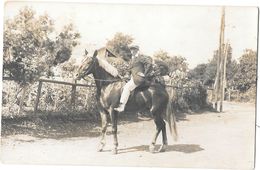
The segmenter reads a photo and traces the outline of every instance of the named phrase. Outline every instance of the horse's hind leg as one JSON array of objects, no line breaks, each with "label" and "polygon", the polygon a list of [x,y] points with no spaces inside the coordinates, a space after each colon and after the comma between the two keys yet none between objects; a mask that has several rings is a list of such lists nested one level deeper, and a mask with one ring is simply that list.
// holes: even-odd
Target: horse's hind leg
[{"label": "horse's hind leg", "polygon": [[106,143],[105,136],[106,136],[106,132],[108,124],[108,113],[103,110],[103,111],[100,112],[102,124],[101,127],[101,138],[100,143],[98,147],[98,151],[100,152],[104,150],[103,149]]},{"label": "horse's hind leg", "polygon": [[156,125],[156,132],[153,138],[152,142],[149,147],[149,151],[152,153],[156,152],[155,151],[155,147],[156,141],[161,130],[161,126],[159,124],[158,119],[157,121],[156,117],[154,121]]},{"label": "horse's hind leg", "polygon": [[168,144],[166,130],[166,124],[164,120],[162,119],[161,118],[162,132],[162,143],[163,143],[160,148],[159,151],[160,152],[165,152],[166,150],[166,148]]},{"label": "horse's hind leg", "polygon": [[154,120],[156,127],[156,132],[153,139],[151,144],[149,148],[150,152],[153,153],[155,152],[155,147],[156,141],[161,131],[162,131],[162,143],[163,143],[159,150],[159,152],[164,152],[166,149],[167,143],[168,145],[167,139],[166,128],[166,124],[161,116],[161,115],[158,114],[158,110],[157,112],[154,112],[153,117],[154,115]]},{"label": "horse's hind leg", "polygon": [[155,151],[155,147],[156,141],[158,137],[158,134],[159,136],[161,129],[162,131],[162,121],[159,119],[161,119],[160,116],[154,113],[153,114],[154,120],[156,127],[156,132],[153,138],[151,145],[149,147],[149,151],[152,153],[156,152]]}]

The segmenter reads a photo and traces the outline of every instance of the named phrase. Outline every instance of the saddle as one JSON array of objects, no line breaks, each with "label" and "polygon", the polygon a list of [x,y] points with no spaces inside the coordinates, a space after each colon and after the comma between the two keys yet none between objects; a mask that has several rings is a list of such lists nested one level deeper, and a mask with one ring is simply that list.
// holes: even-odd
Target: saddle
[{"label": "saddle", "polygon": [[134,90],[137,91],[144,91],[148,89],[151,85],[152,83],[152,79],[145,79],[145,81]]},{"label": "saddle", "polygon": [[146,80],[133,91],[140,92],[138,91],[143,91],[147,90],[150,86],[158,84],[157,85],[159,84],[163,86],[165,86],[165,82],[162,76],[150,76],[152,77],[148,77],[144,79]]}]

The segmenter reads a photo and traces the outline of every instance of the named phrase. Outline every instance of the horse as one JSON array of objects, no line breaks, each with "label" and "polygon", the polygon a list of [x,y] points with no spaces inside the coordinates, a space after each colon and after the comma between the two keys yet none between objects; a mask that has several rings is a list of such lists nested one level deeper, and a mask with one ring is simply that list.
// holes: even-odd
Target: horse
[{"label": "horse", "polygon": [[[113,154],[118,154],[117,122],[118,124],[118,112],[113,109],[118,107],[123,86],[124,88],[125,82],[118,74],[117,69],[101,56],[99,56],[100,51],[95,49],[93,56],[86,56],[81,65],[78,69],[75,80],[79,80],[91,74],[93,75],[96,86],[97,100],[97,105],[101,118],[101,139],[98,148],[99,152],[103,151],[105,144],[105,139],[109,115],[111,119],[112,129],[114,144],[112,151]],[[137,112],[146,111],[150,112],[154,121],[156,128],[151,144],[149,146],[149,151],[152,153],[158,152],[162,152],[166,151],[168,143],[167,139],[166,128],[166,124],[164,120],[168,122],[170,131],[172,136],[176,141],[177,137],[177,130],[175,117],[171,103],[167,92],[165,86],[158,83],[154,83],[146,88],[140,89],[137,88],[130,97],[126,105],[125,111]],[[162,144],[157,152],[155,150],[155,146],[157,138],[161,131],[162,133]]]}]

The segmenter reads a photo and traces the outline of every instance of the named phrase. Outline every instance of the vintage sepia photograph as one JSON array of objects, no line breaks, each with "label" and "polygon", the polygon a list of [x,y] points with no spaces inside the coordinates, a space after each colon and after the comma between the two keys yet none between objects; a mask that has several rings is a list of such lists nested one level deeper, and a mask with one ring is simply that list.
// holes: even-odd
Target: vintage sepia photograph
[{"label": "vintage sepia photograph", "polygon": [[148,4],[117,4],[74,2],[7,1],[4,6],[3,33],[1,132],[1,162],[5,164],[105,166],[176,168],[226,169],[253,169],[255,164],[255,146],[257,79],[258,7],[214,6],[188,6]]}]

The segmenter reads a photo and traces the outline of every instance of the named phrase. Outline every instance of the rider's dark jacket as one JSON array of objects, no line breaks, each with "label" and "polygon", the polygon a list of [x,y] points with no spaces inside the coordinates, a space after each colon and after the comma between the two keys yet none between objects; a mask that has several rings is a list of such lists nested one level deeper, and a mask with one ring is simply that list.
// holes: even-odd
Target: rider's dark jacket
[{"label": "rider's dark jacket", "polygon": [[136,85],[140,85],[145,82],[145,78],[149,76],[150,76],[151,73],[153,69],[153,61],[151,57],[143,55],[139,55],[133,59],[132,60],[130,70],[131,68],[131,73],[133,77],[134,82]]}]

